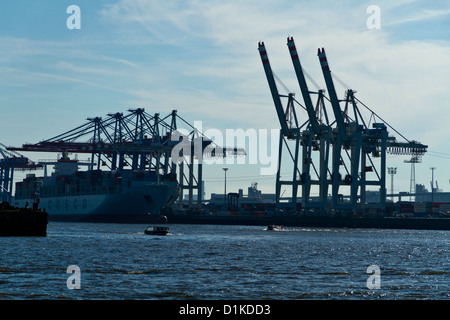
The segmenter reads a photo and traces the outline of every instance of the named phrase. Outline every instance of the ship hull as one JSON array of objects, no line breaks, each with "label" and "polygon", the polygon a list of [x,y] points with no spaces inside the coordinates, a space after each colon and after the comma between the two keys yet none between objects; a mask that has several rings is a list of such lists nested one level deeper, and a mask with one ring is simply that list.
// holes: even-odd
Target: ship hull
[{"label": "ship hull", "polygon": [[[123,192],[117,193],[72,195],[53,197],[41,197],[39,200],[39,208],[46,211],[49,215],[49,221],[92,222],[121,223],[142,223],[159,222],[161,208],[168,206],[176,199],[178,192],[177,186],[173,184],[143,184],[135,185]],[[28,203],[32,203],[33,199],[22,199],[14,202],[17,207],[24,207]]]}]

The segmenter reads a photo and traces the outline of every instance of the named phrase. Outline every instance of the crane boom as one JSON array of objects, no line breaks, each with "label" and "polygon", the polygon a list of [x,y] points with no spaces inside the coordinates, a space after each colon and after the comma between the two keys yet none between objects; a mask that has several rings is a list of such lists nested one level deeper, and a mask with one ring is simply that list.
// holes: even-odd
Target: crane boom
[{"label": "crane boom", "polygon": [[278,91],[268,57],[265,47],[264,42],[259,42],[258,47],[265,72],[270,89],[275,106],[277,114],[281,127],[281,131],[284,136],[290,136],[291,132],[286,121],[286,117],[284,111]]},{"label": "crane boom", "polygon": [[343,142],[348,142],[348,137],[346,133],[344,120],[335,89],[331,75],[324,48],[323,47],[321,51],[319,47],[318,52],[318,56],[321,64],[322,70],[331,102],[333,111],[336,121],[340,137]]},{"label": "crane boom", "polygon": [[296,74],[299,85],[301,90],[305,105],[312,128],[315,133],[319,133],[319,125],[316,114],[310,95],[305,78],[296,48],[293,37],[289,38],[288,36],[287,42]]}]

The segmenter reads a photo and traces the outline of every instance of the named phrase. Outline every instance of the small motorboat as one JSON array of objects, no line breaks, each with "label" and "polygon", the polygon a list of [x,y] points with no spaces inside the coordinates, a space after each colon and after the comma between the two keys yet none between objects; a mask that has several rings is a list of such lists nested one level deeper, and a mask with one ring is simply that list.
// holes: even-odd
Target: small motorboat
[{"label": "small motorboat", "polygon": [[169,227],[163,226],[149,226],[145,229],[144,233],[148,235],[166,235],[170,234],[170,232]]},{"label": "small motorboat", "polygon": [[284,226],[282,225],[276,225],[272,224],[268,226],[267,229],[267,230],[272,231],[280,231],[284,230]]}]

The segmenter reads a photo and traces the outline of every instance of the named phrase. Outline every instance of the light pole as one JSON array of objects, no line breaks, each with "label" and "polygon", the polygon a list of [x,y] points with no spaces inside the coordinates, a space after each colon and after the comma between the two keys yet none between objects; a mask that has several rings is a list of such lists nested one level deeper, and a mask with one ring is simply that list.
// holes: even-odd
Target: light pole
[{"label": "light pole", "polygon": [[224,201],[226,205],[226,180],[228,168],[223,168],[225,174],[224,185]]},{"label": "light pole", "polygon": [[437,167],[432,167],[430,168],[432,172],[431,190],[431,201],[433,204],[434,198],[434,171],[436,168]]},{"label": "light pole", "polygon": [[394,176],[397,172],[397,168],[395,167],[388,167],[388,174],[392,175],[391,176],[391,196],[393,202],[394,200]]}]

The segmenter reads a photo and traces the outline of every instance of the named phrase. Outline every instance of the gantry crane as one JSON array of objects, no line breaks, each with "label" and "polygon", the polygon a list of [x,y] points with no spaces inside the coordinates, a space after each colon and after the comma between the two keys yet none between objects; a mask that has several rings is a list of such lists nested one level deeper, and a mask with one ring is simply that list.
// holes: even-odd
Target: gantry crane
[{"label": "gantry crane", "polygon": [[[328,176],[328,165],[330,150],[331,127],[328,122],[328,117],[324,108],[324,100],[323,89],[316,92],[310,92],[308,88],[303,69],[301,65],[299,55],[295,45],[293,37],[288,37],[287,43],[297,78],[302,94],[309,121],[309,124],[306,129],[302,131],[301,146],[302,144],[302,172],[301,176],[302,190],[302,204],[303,208],[325,208],[327,203],[328,183],[327,174]],[[319,189],[319,194],[318,201],[313,201],[311,197],[311,185],[318,185]],[[325,113],[325,122],[319,121],[318,112],[321,105]],[[311,94],[317,94],[318,98],[315,110],[312,101]],[[318,160],[312,156],[314,151],[318,151]],[[314,164],[318,161],[318,165]]]},{"label": "gantry crane", "polygon": [[[285,206],[280,199],[280,189],[282,185],[292,185],[292,197],[287,207],[295,207],[297,202],[297,189],[302,186],[302,210],[316,209],[312,212],[319,212],[325,208],[335,211],[352,212],[362,209],[373,208],[381,211],[385,210],[386,192],[386,153],[395,154],[421,156],[426,152],[427,146],[415,141],[411,141],[400,135],[406,142],[400,142],[388,135],[388,127],[399,133],[354,96],[356,92],[348,87],[345,99],[339,99],[333,82],[333,78],[324,49],[318,49],[318,55],[328,94],[334,117],[332,123],[327,115],[324,103],[324,91],[313,92],[309,91],[294,40],[290,37],[287,43],[305,105],[308,121],[300,125],[294,108],[295,96],[292,92],[287,96],[279,95],[264,43],[260,42],[258,47],[281,126],[279,158],[276,186],[277,206],[281,207]],[[288,140],[296,140],[294,153],[289,150],[294,166],[294,174],[291,181],[280,180],[280,165],[282,158],[282,143]],[[380,195],[379,202],[370,204],[366,202],[366,192],[369,187],[378,187]],[[319,196],[317,201],[311,198],[311,185],[319,185]],[[363,117],[358,105],[363,105],[371,114],[369,122]],[[318,116],[318,105],[322,106],[326,121],[321,121]],[[288,105],[284,111],[279,97],[288,97]],[[310,94],[318,94],[318,101],[314,110]],[[298,157],[300,146],[302,150],[302,168],[300,173]],[[318,152],[319,171],[314,163],[317,157],[313,157],[314,151]],[[331,202],[327,201],[327,192],[331,184]],[[295,127],[288,118],[291,112],[294,116]],[[327,162],[331,153],[332,165]],[[311,173],[315,173],[317,179],[311,178]],[[343,194],[346,186],[348,195]],[[381,161],[373,161],[377,157]],[[345,103],[343,110],[341,103]]]},{"label": "gantry crane", "polygon": [[[328,121],[328,117],[324,108],[324,93],[322,89],[317,92],[309,91],[292,36],[287,42],[302,95],[308,117],[304,123],[300,123],[296,111],[295,105],[301,105],[295,98],[295,94],[282,95],[278,93],[274,75],[270,63],[264,43],[260,42],[258,47],[281,127],[280,135],[278,167],[276,181],[276,201],[279,206],[283,205],[292,210],[297,210],[298,194],[301,188],[301,204],[303,208],[318,208],[325,209],[327,203],[328,181],[327,176],[330,140],[330,127]],[[281,178],[281,164],[283,160],[284,146],[288,152],[287,160],[293,163],[292,180],[285,180]],[[286,203],[280,202],[282,186],[291,186],[291,200]],[[314,200],[311,196],[311,188],[315,184],[319,189],[319,198]],[[314,109],[310,94],[317,94],[318,98]],[[287,104],[284,110],[280,97],[287,98]],[[325,121],[318,117],[319,110],[324,111]],[[289,140],[294,142],[293,149],[289,145]],[[319,153],[316,157],[312,153]]]},{"label": "gantry crane", "polygon": [[[230,148],[218,146],[211,148],[214,143],[179,116],[175,110],[163,118],[157,113],[151,115],[142,108],[130,109],[126,116],[122,112],[108,114],[107,118],[98,117],[88,118],[88,122],[73,129],[49,139],[33,144],[25,144],[21,147],[9,147],[8,150],[19,151],[53,152],[67,154],[72,153],[91,154],[89,169],[94,170],[100,170],[104,167],[120,171],[126,168],[137,171],[143,171],[148,170],[156,172],[158,177],[163,176],[173,180],[177,178],[177,166],[179,174],[178,182],[180,190],[179,203],[183,203],[183,191],[187,190],[189,194],[189,205],[193,206],[193,192],[197,191],[198,199],[197,205],[200,205],[203,192],[202,175],[202,167],[203,153],[206,148],[213,149],[211,157],[221,157],[245,155],[245,151],[241,148],[234,147]],[[177,127],[177,119],[183,121],[188,127],[189,134],[181,134]],[[213,153],[215,149],[222,152]]]},{"label": "gantry crane", "polygon": [[[281,192],[282,186],[287,185],[291,186],[291,201],[287,203],[291,210],[295,210],[297,205],[297,194],[298,186],[302,184],[301,179],[301,173],[298,166],[299,160],[300,136],[300,130],[298,121],[293,103],[294,101],[294,94],[288,94],[288,96],[279,94],[275,79],[269,60],[265,47],[264,42],[259,42],[258,48],[275,107],[279,122],[281,127],[280,132],[278,163],[276,178],[276,203],[281,206]],[[294,156],[289,150],[293,164],[292,179],[290,180],[281,180],[281,166],[283,145],[288,142],[285,140],[296,140]],[[288,98],[286,109],[284,109],[281,101],[281,97]],[[294,121],[296,125],[292,125]]]},{"label": "gantry crane", "polygon": [[43,166],[39,164],[35,163],[26,157],[17,152],[7,150],[7,146],[1,143],[0,144],[0,189],[1,202],[5,202],[12,203],[12,194],[14,175],[14,170],[34,170],[42,168]]},{"label": "gantry crane", "polygon": [[[318,49],[318,55],[321,65],[322,70],[336,123],[337,133],[333,138],[332,184],[332,196],[333,208],[339,209],[354,208],[356,205],[358,197],[358,188],[361,182],[359,179],[360,159],[362,144],[362,126],[356,121],[350,121],[346,114],[342,112],[339,99],[338,99],[324,48],[323,50]],[[346,174],[343,180],[340,171],[340,166],[343,164],[342,153],[344,149],[351,151],[350,171]],[[344,204],[341,200],[339,189],[341,185],[350,185],[350,202]]]},{"label": "gantry crane", "polygon": [[[422,156],[426,152],[427,146],[415,141],[410,141],[401,135],[406,141],[398,142],[395,137],[389,136],[387,129],[389,127],[397,132],[371,110],[355,97],[355,91],[349,88],[346,92],[346,99],[338,100],[332,79],[332,74],[323,48],[318,50],[318,55],[329,93],[338,128],[338,136],[333,141],[333,190],[332,194],[333,206],[338,209],[345,209],[354,210],[359,207],[371,207],[385,211],[386,191],[386,154]],[[366,191],[369,186],[375,186],[379,188],[380,196],[379,202],[375,204],[366,204]],[[366,121],[357,106],[358,101],[371,112],[371,118],[375,118],[379,122],[373,122],[371,128]],[[347,173],[343,179],[339,170],[344,161],[342,154],[349,151],[350,171],[346,168]],[[350,201],[343,203],[339,186],[350,185]],[[367,179],[367,172],[374,172],[376,176],[372,179]],[[372,158],[380,158],[378,169]],[[340,102],[345,102],[344,111],[340,107]],[[349,116],[352,109],[354,116]],[[345,130],[339,130],[340,126]]]}]

